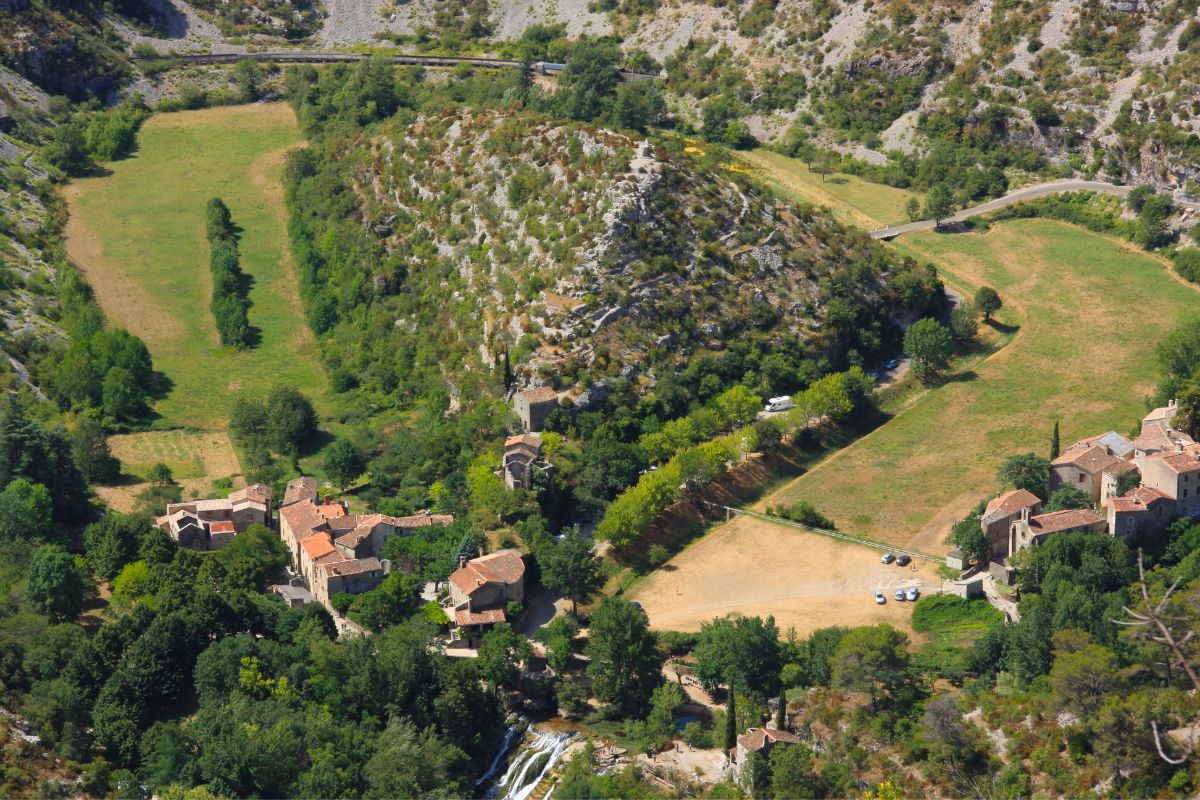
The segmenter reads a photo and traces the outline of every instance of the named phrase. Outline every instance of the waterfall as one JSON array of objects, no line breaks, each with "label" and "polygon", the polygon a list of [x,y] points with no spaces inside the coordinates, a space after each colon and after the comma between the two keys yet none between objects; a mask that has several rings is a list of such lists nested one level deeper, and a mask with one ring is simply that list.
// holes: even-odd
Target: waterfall
[{"label": "waterfall", "polygon": [[544,776],[558,763],[574,735],[572,732],[556,733],[538,731],[531,742],[521,750],[512,760],[503,776],[487,794],[488,800],[527,800]]},{"label": "waterfall", "polygon": [[519,724],[513,725],[507,729],[503,740],[487,771],[474,784],[478,786],[495,777],[503,758],[507,756],[514,741],[518,736],[524,733],[527,728],[523,719]]}]

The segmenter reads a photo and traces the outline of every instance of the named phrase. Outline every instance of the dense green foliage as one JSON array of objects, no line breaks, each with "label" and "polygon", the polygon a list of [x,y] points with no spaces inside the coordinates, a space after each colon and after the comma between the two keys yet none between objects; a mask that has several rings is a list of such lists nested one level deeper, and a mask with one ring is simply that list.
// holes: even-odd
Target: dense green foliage
[{"label": "dense green foliage", "polygon": [[211,308],[221,344],[244,349],[252,344],[252,329],[249,324],[247,314],[250,305],[247,295],[249,278],[242,273],[239,261],[236,232],[229,210],[219,198],[212,198],[206,206],[206,233],[210,248],[210,267],[213,282]]}]

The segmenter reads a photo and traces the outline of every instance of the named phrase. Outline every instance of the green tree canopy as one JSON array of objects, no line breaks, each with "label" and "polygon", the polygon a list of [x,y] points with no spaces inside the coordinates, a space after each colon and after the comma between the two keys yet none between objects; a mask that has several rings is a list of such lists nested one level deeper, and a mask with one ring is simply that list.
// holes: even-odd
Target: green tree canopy
[{"label": "green tree canopy", "polygon": [[1048,494],[1050,464],[1048,460],[1031,452],[1024,454],[1010,457],[998,468],[997,477],[1002,484],[1018,489],[1024,489],[1045,500]]},{"label": "green tree canopy", "polygon": [[72,621],[77,618],[82,608],[87,579],[72,555],[58,545],[44,545],[36,549],[29,565],[26,589],[26,595],[29,601],[57,621]]},{"label": "green tree canopy", "polygon": [[600,564],[592,549],[592,540],[582,535],[577,525],[564,530],[561,540],[552,539],[539,546],[535,555],[542,573],[542,581],[547,587],[563,596],[571,599],[573,610],[577,609],[578,600],[585,600],[601,586],[602,578],[599,569]]},{"label": "green tree canopy", "polygon": [[922,381],[928,381],[935,377],[948,367],[950,358],[953,352],[953,341],[949,331],[941,323],[931,318],[922,318],[909,327],[904,336],[904,351],[912,360],[912,368],[915,375]]},{"label": "green tree canopy", "polygon": [[778,639],[778,630],[772,616],[764,620],[758,616],[716,619],[702,626],[698,642],[694,652],[697,660],[696,674],[702,684],[710,691],[719,686],[729,687],[741,694],[750,694],[762,700],[777,693],[779,686],[779,676],[782,665]]},{"label": "green tree canopy", "polygon": [[654,636],[650,632],[646,614],[638,607],[622,599],[609,597],[603,600],[591,616],[587,652],[590,659],[588,671],[593,680],[593,692],[601,701],[610,703],[625,716],[637,716],[644,712],[653,690],[661,681],[661,659]]},{"label": "green tree canopy", "polygon": [[832,669],[832,684],[837,687],[865,692],[869,695],[873,704],[880,695],[887,695],[900,685],[905,677],[909,661],[907,649],[908,636],[885,623],[873,626],[855,628],[844,636],[834,655]]},{"label": "green tree canopy", "polygon": [[485,634],[479,647],[476,664],[482,677],[493,687],[515,687],[519,678],[521,668],[532,656],[532,647],[528,639],[514,632],[507,623],[499,623]]},{"label": "green tree canopy", "polygon": [[366,465],[358,449],[350,442],[344,439],[337,439],[327,448],[324,463],[325,472],[333,483],[343,491],[365,472]]},{"label": "green tree canopy", "polygon": [[999,295],[995,289],[986,285],[979,288],[976,292],[974,298],[974,305],[984,316],[984,320],[990,320],[995,313],[1000,310],[1003,304]]}]

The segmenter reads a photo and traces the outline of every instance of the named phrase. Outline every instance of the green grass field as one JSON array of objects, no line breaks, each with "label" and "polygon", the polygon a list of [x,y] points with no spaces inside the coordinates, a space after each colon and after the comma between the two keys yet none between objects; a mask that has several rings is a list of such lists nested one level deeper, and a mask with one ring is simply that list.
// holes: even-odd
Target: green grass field
[{"label": "green grass field", "polygon": [[[171,390],[153,406],[163,423],[209,430],[224,428],[233,397],[241,390],[263,390],[277,382],[295,386],[321,406],[326,381],[316,360],[313,338],[302,316],[286,235],[286,220],[279,181],[285,150],[302,143],[291,109],[283,103],[219,108],[153,116],[141,130],[135,155],[107,166],[109,175],[81,180],[67,188],[70,216],[66,233],[70,257],[85,274],[109,318],[145,339],[157,369],[171,381]],[[253,280],[249,319],[262,338],[255,348],[241,352],[219,346],[209,305],[211,284],[204,227],[204,205],[214,195],[223,198],[242,231],[239,244],[243,269]]]},{"label": "green grass field", "polygon": [[804,162],[764,149],[738,154],[755,169],[755,174],[794,198],[830,208],[834,215],[842,222],[868,230],[889,224],[906,223],[905,205],[909,198],[923,199],[918,193],[866,181],[856,176],[837,173],[825,176],[810,171]]},{"label": "green grass field", "polygon": [[1061,421],[1063,443],[1112,429],[1127,433],[1137,422],[1158,375],[1153,348],[1180,320],[1200,314],[1200,293],[1172,277],[1164,263],[1110,238],[1050,220],[1022,220],[995,225],[988,233],[957,234],[923,233],[899,239],[894,247],[921,260],[931,261],[963,287],[995,286],[1006,304],[1005,321],[1019,327],[1007,346],[943,384],[912,399],[893,419],[763,500],[761,506],[808,500],[846,531],[931,552],[939,552],[951,525],[980,500],[997,492],[996,469],[1006,456],[1030,450],[1046,454],[1053,421]]}]

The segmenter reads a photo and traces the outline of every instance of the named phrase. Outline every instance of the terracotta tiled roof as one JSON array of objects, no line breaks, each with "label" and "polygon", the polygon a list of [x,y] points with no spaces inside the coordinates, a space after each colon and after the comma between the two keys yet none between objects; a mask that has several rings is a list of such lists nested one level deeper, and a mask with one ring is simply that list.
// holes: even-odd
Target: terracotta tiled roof
[{"label": "terracotta tiled roof", "polygon": [[317,510],[327,519],[337,518],[348,515],[345,507],[340,503],[328,503],[324,504],[316,505]]},{"label": "terracotta tiled roof", "polygon": [[449,514],[435,514],[424,513],[405,517],[391,518],[391,524],[398,528],[409,528],[424,527],[432,525],[451,525],[454,521],[454,516]]},{"label": "terracotta tiled roof", "polygon": [[305,501],[281,507],[279,516],[285,521],[293,536],[299,539],[305,538],[311,531],[325,526],[325,519],[311,502]]},{"label": "terracotta tiled roof", "polygon": [[1002,494],[992,500],[987,504],[983,518],[986,521],[992,518],[998,518],[1011,516],[1019,512],[1024,508],[1034,506],[1042,502],[1037,496],[1024,489],[1017,489]]},{"label": "terracotta tiled roof", "polygon": [[506,621],[504,608],[496,608],[477,611],[472,611],[464,607],[455,611],[455,621],[458,626],[495,624]]},{"label": "terracotta tiled roof", "polygon": [[543,445],[543,441],[541,437],[534,434],[526,433],[508,437],[505,442],[505,449],[516,447],[523,447],[531,449],[539,452]]},{"label": "terracotta tiled roof", "polygon": [[1174,472],[1181,473],[1200,470],[1200,451],[1191,450],[1179,452],[1165,452],[1147,456],[1147,461],[1156,460],[1161,461]]},{"label": "terracotta tiled roof", "polygon": [[449,579],[465,593],[470,595],[489,583],[506,584],[515,584],[523,578],[525,568],[523,560],[515,551],[505,550],[469,561],[464,566],[452,573]]},{"label": "terracotta tiled roof", "polygon": [[1126,458],[1133,450],[1133,443],[1126,437],[1114,431],[1109,431],[1100,435],[1080,440],[1068,446],[1065,451],[1081,450],[1096,446],[1104,448],[1113,455],[1122,459]]},{"label": "terracotta tiled roof", "polygon": [[1106,519],[1091,509],[1073,509],[1053,512],[1032,517],[1029,521],[1030,530],[1035,535],[1064,531],[1106,523]]},{"label": "terracotta tiled roof", "polygon": [[547,402],[557,400],[557,392],[552,388],[548,386],[529,388],[519,394],[530,403],[536,403]]},{"label": "terracotta tiled roof", "polygon": [[1105,468],[1102,473],[1115,476],[1132,471],[1138,471],[1137,462],[1129,460],[1122,460]]},{"label": "terracotta tiled roof", "polygon": [[241,502],[245,501],[269,505],[271,501],[272,495],[270,487],[260,484],[252,484],[234,492],[229,495],[229,500],[235,504]]},{"label": "terracotta tiled roof", "polygon": [[234,523],[228,520],[223,520],[221,521],[214,521],[209,524],[210,533],[234,533],[236,529]]},{"label": "terracotta tiled roof", "polygon": [[317,499],[318,487],[316,480],[310,477],[302,477],[291,480],[287,483],[281,506],[287,506],[307,499],[315,503]]},{"label": "terracotta tiled roof", "polygon": [[751,729],[738,738],[738,743],[748,751],[757,752],[766,746],[768,742],[795,744],[800,743],[800,739],[787,731],[764,728]]},{"label": "terracotta tiled roof", "polygon": [[329,576],[344,576],[382,570],[382,563],[376,558],[371,557],[360,559],[349,559],[332,565],[322,565],[321,569]]},{"label": "terracotta tiled roof", "polygon": [[1143,432],[1147,425],[1156,424],[1168,425],[1178,411],[1177,406],[1173,404],[1166,406],[1151,410],[1142,420]]},{"label": "terracotta tiled roof", "polygon": [[1052,461],[1053,466],[1071,465],[1090,474],[1098,474],[1106,468],[1119,460],[1114,456],[1110,455],[1104,447],[1098,446],[1092,446],[1085,449],[1068,450]]},{"label": "terracotta tiled roof", "polygon": [[1185,446],[1194,444],[1194,440],[1184,432],[1173,429],[1163,423],[1152,423],[1143,426],[1141,434],[1134,441],[1134,446],[1139,450],[1145,453],[1163,452],[1173,450],[1178,442]]},{"label": "terracotta tiled roof", "polygon": [[1172,500],[1169,496],[1159,490],[1148,487],[1136,487],[1122,497],[1109,497],[1106,502],[1107,506],[1118,513],[1141,512],[1149,511],[1150,506],[1158,502]]},{"label": "terracotta tiled roof", "polygon": [[325,533],[317,533],[301,539],[300,545],[309,559],[314,561],[326,555],[336,552],[332,539]]}]

